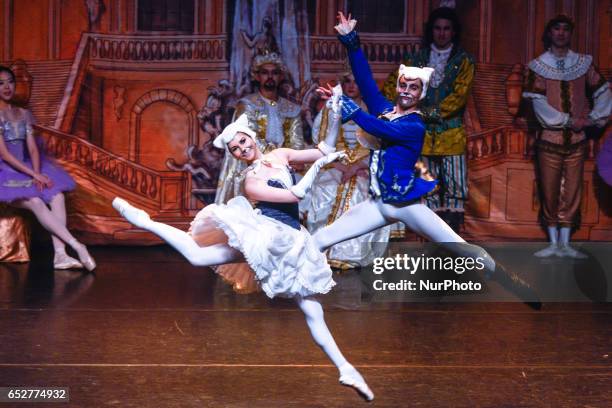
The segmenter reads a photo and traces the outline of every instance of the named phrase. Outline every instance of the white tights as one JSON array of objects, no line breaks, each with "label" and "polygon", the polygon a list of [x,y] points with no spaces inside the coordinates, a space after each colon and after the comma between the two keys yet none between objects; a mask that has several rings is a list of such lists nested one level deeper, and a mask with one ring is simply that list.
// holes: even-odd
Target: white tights
[{"label": "white tights", "polygon": [[306,298],[296,297],[295,300],[305,316],[306,322],[310,330],[312,336],[315,342],[327,355],[337,368],[342,372],[341,368],[346,367],[348,362],[342,354],[337,345],[325,322],[323,309],[319,301],[311,297]]},{"label": "white tights", "polygon": [[386,225],[401,221],[412,231],[433,242],[444,243],[463,243],[450,247],[456,250],[460,250],[463,254],[484,259],[486,269],[492,272],[495,268],[495,262],[485,250],[475,245],[469,244],[448,226],[438,215],[423,204],[411,204],[402,206],[384,203],[379,199],[370,198],[355,206],[330,225],[318,230],[313,236],[317,245],[321,251],[335,244],[364,234]]},{"label": "white tights", "polygon": [[60,193],[53,197],[50,204],[51,209],[47,206],[43,200],[38,197],[16,201],[13,204],[18,207],[30,210],[44,228],[52,234],[53,245],[56,252],[65,252],[65,243],[70,244],[78,253],[81,247],[75,247],[73,244],[77,242],[73,235],[66,229],[66,213],[64,200],[64,196]]},{"label": "white tights", "polygon": [[130,219],[128,214],[124,214],[128,220],[138,226],[156,234],[184,256],[193,266],[210,266],[236,262],[243,260],[243,256],[240,252],[226,244],[221,243],[203,247],[198,245],[190,234],[166,224],[153,221],[148,218],[137,223]]}]

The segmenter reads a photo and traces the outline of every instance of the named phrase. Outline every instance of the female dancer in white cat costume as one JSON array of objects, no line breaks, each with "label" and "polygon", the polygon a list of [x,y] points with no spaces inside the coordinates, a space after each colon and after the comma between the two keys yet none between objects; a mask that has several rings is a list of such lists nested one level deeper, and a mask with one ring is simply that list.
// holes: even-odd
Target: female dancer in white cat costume
[{"label": "female dancer in white cat costume", "polygon": [[[259,201],[255,210],[243,196],[235,197],[225,205],[209,205],[196,216],[188,233],[159,222],[152,221],[146,212],[135,208],[120,198],[115,198],[112,205],[132,224],[155,233],[184,255],[191,264],[199,266],[211,266],[246,261],[252,270],[259,285],[269,297],[281,296],[294,298],[304,314],[313,338],[340,371],[340,383],[355,388],[367,401],[372,400],[374,396],[361,375],[342,355],[326,325],[321,305],[312,295],[327,293],[335,284],[324,254],[318,250],[306,229],[300,226],[298,218],[298,202],[310,188],[319,170],[326,164],[343,157],[344,153],[333,152],[336,141],[331,138],[319,144],[319,148],[299,151],[281,148],[263,155],[255,143],[255,134],[248,126],[247,117],[243,115],[235,122],[229,125],[214,142],[216,147],[226,147],[226,153],[250,164],[246,170],[245,191],[250,200]],[[292,175],[288,167],[289,163],[306,163],[315,162],[299,183],[294,184]],[[223,239],[211,242],[211,237],[219,236],[219,230],[224,233]],[[339,126],[340,114],[335,114],[335,126]],[[336,98],[334,110],[339,112]],[[217,272],[223,275],[221,266]]]}]

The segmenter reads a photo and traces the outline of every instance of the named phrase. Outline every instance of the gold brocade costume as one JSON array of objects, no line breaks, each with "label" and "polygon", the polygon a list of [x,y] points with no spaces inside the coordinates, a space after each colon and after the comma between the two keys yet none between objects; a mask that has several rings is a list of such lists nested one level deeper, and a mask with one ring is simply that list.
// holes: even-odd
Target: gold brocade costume
[{"label": "gold brocade costume", "polygon": [[[248,116],[249,127],[257,133],[257,143],[263,154],[279,147],[285,147],[300,150],[305,147],[302,127],[300,106],[280,96],[277,101],[272,101],[265,98],[259,93],[255,93],[246,96],[239,101],[233,119],[234,120],[244,113]],[[237,160],[227,153],[223,160],[215,200],[215,204],[223,204],[233,197],[244,194],[240,175],[247,165]]]}]

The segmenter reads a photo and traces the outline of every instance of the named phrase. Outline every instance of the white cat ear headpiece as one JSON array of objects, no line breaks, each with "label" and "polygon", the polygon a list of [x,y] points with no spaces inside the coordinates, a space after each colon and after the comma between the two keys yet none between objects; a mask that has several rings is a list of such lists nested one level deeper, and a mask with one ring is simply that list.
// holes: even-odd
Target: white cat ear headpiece
[{"label": "white cat ear headpiece", "polygon": [[397,85],[399,88],[399,82],[401,77],[404,77],[406,79],[420,79],[422,83],[423,87],[420,99],[422,99],[426,96],[428,85],[430,78],[434,71],[434,69],[429,67],[424,67],[422,68],[410,66],[406,66],[401,64],[399,68],[398,73]]},{"label": "white cat ear headpiece", "polygon": [[227,126],[225,128],[221,134],[214,139],[213,145],[218,148],[223,149],[227,149],[227,144],[232,141],[235,136],[238,132],[244,133],[254,139],[256,138],[256,132],[249,128],[248,123],[248,118],[246,114],[242,114],[238,119]]}]

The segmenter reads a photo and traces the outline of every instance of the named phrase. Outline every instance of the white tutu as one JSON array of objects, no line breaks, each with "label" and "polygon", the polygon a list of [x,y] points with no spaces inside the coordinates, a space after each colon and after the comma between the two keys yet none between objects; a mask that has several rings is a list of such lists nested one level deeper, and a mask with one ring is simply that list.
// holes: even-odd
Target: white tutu
[{"label": "white tutu", "polygon": [[[190,233],[201,246],[205,240],[207,245],[214,243],[210,241],[215,229],[223,231],[230,246],[240,251],[244,256],[262,290],[271,298],[276,296],[291,297],[298,295],[305,296],[328,293],[335,284],[332,278],[332,272],[323,253],[319,251],[306,229],[297,230],[281,222],[261,214],[258,209],[254,209],[245,197],[239,196],[232,199],[225,205],[210,204],[199,212],[191,223]],[[227,268],[241,268],[241,264],[223,265],[225,278],[233,274]]]}]

